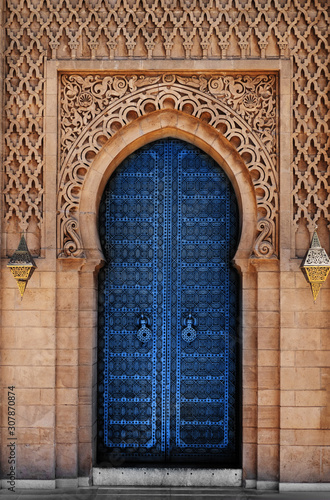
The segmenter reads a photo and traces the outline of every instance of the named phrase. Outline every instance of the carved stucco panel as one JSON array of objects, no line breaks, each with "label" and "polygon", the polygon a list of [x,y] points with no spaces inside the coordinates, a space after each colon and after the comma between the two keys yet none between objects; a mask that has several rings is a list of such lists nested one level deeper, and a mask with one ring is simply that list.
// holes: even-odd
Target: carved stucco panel
[{"label": "carved stucco panel", "polygon": [[171,108],[196,117],[214,127],[233,144],[246,163],[251,175],[255,189],[258,211],[257,237],[253,254],[258,257],[271,257],[277,254],[278,209],[277,128],[278,115],[276,103],[277,79],[275,74],[252,75],[179,75],[175,74],[141,75],[71,75],[63,74],[61,78],[60,98],[61,120],[59,185],[58,190],[58,243],[61,257],[81,257],[83,253],[79,224],[79,204],[85,176],[95,156],[101,149],[103,144],[121,128],[135,119],[156,110]]}]

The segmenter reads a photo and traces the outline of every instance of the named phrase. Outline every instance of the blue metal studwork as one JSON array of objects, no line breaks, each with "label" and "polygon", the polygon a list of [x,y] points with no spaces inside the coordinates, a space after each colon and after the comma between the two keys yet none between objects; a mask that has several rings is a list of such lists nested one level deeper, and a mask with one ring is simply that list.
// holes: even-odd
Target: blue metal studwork
[{"label": "blue metal studwork", "polygon": [[107,262],[99,277],[99,460],[111,460],[115,454],[127,463],[142,462],[197,463],[233,463],[237,454],[237,377],[236,373],[237,303],[237,278],[229,262],[236,248],[238,231],[238,211],[233,189],[225,173],[212,159],[195,147],[174,139],[164,139],[148,145],[126,159],[111,178],[104,192],[100,210],[100,235]]}]

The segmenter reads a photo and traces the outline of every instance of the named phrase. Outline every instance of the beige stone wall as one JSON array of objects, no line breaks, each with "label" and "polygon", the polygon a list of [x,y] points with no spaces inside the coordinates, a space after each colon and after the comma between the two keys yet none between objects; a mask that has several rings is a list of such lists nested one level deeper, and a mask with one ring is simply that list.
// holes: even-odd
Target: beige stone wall
[{"label": "beige stone wall", "polygon": [[300,482],[330,482],[329,454],[330,422],[329,415],[329,376],[330,294],[330,284],[328,280],[315,304],[311,303],[310,292],[296,261],[281,273],[281,373],[280,378],[281,396],[281,481],[293,482],[293,478]]},{"label": "beige stone wall", "polygon": [[55,411],[56,391],[55,386],[56,336],[55,297],[56,284],[55,269],[45,261],[38,261],[38,268],[29,285],[29,292],[21,302],[17,286],[6,266],[6,261],[2,261],[1,286],[2,297],[1,326],[1,379],[2,437],[1,460],[2,477],[5,478],[8,472],[8,451],[7,444],[9,435],[8,430],[8,386],[15,386],[16,400],[16,415],[17,459],[17,477],[29,479],[31,478],[48,479],[54,476],[55,464]]},{"label": "beige stone wall", "polygon": [[[51,480],[88,478],[96,461],[96,375],[97,275],[101,260],[96,224],[98,204],[105,184],[112,171],[132,150],[156,138],[174,134],[199,146],[216,159],[229,174],[240,200],[243,236],[235,262],[241,276],[242,413],[243,427],[242,458],[243,477],[248,486],[277,487],[278,483],[330,483],[330,280],[323,286],[315,305],[308,285],[299,267],[316,223],[322,244],[329,252],[329,162],[325,152],[329,141],[326,121],[329,105],[326,95],[328,48],[324,42],[329,23],[325,2],[318,0],[308,3],[296,1],[261,2],[181,2],[183,15],[175,2],[153,1],[142,17],[138,1],[133,9],[124,1],[124,17],[118,3],[79,2],[69,10],[61,10],[50,0],[35,6],[24,0],[9,3],[6,15],[4,113],[3,189],[1,227],[1,334],[0,338],[1,386],[1,474],[4,479],[8,471],[8,423],[7,386],[16,385],[17,479]],[[272,233],[266,233],[260,241],[273,251],[264,257],[256,252],[256,242],[264,231],[258,224],[264,220],[258,182],[237,140],[234,125],[225,133],[211,120],[180,109],[177,103],[170,109],[163,106],[121,124],[120,129],[105,136],[105,142],[95,148],[93,161],[80,161],[85,174],[75,185],[80,198],[67,218],[72,223],[66,234],[56,216],[64,209],[58,193],[63,193],[60,174],[62,166],[61,146],[65,116],[60,98],[61,74],[94,75],[102,71],[102,75],[133,77],[165,73],[184,77],[275,74],[277,79],[275,146],[265,172],[274,172],[269,183],[277,201],[271,208]],[[6,266],[23,230],[38,265],[22,301],[12,276]],[[65,242],[70,249],[78,234],[80,255],[73,252],[62,255]],[[88,125],[77,128],[76,138],[96,131]],[[214,99],[229,107],[228,100],[213,94]],[[259,131],[253,124],[248,132],[256,138]],[[157,5],[163,9],[156,16]]]}]

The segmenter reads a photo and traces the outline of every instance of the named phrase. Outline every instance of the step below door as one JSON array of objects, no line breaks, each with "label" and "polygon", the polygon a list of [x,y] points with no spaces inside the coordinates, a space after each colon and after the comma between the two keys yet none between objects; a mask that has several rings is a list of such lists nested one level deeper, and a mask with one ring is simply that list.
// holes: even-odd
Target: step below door
[{"label": "step below door", "polygon": [[145,146],[127,158],[117,169],[108,183],[101,201],[99,223],[100,237],[107,263],[99,274],[98,407],[98,462],[115,465],[150,464],[213,465],[233,466],[238,464],[239,442],[237,346],[237,276],[230,263],[237,245],[238,231],[238,211],[234,191],[225,173],[213,160],[196,147],[175,139],[164,139]]}]

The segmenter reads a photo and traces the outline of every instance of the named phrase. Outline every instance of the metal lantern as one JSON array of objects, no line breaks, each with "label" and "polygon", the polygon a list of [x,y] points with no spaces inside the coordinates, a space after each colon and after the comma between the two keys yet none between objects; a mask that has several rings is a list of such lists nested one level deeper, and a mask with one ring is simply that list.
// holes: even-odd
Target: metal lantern
[{"label": "metal lantern", "polygon": [[321,245],[316,231],[314,231],[310,247],[304,260],[301,266],[306,277],[311,286],[313,295],[315,301],[322,285],[325,281],[329,273],[330,269],[330,260],[325,250]]},{"label": "metal lantern", "polygon": [[28,249],[26,241],[24,235],[22,235],[19,245],[17,249],[14,253],[7,265],[10,269],[16,281],[22,298],[28,282],[37,266],[36,265]]}]

